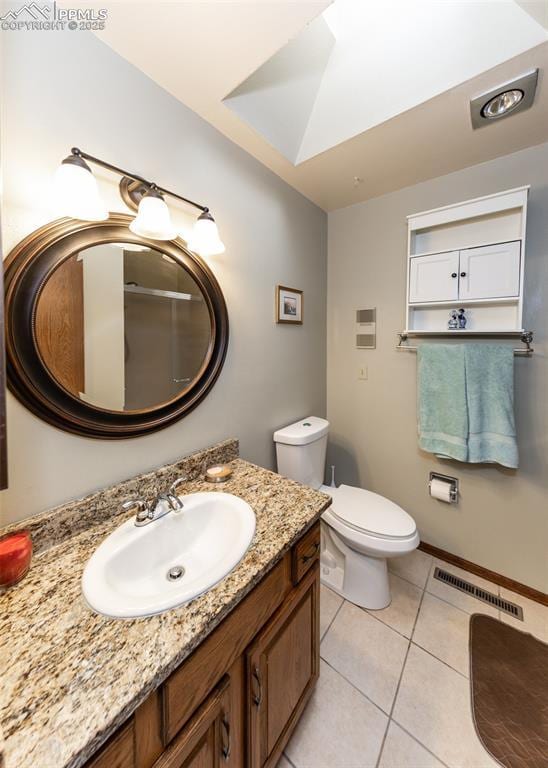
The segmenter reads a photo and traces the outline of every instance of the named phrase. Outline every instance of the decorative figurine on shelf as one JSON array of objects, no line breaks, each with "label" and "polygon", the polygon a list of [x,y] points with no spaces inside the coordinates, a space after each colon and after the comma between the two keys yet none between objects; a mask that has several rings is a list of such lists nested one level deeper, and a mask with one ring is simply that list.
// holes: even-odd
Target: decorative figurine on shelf
[{"label": "decorative figurine on shelf", "polygon": [[455,310],[451,310],[449,322],[448,320],[448,329],[450,330],[454,330],[458,329],[459,325],[459,322],[457,316],[457,311]]},{"label": "decorative figurine on shelf", "polygon": [[465,310],[464,308],[460,308],[458,312],[458,328],[461,329],[465,329],[466,327],[467,320],[465,316]]}]

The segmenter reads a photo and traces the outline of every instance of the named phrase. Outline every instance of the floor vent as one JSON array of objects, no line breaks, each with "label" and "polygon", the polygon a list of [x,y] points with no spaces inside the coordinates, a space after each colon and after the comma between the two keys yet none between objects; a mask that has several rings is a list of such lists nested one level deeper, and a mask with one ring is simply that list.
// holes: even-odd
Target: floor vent
[{"label": "floor vent", "polygon": [[434,578],[466,593],[517,619],[523,621],[523,611],[521,607],[511,602],[460,578],[436,566],[434,574]]}]

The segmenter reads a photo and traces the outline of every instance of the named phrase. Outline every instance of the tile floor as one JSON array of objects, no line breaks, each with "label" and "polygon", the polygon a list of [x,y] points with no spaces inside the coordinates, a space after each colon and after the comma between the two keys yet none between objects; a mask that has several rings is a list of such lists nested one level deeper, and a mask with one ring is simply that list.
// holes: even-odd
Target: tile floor
[{"label": "tile floor", "polygon": [[501,588],[499,594],[524,607],[524,622],[508,618],[488,605],[432,578],[436,564],[499,595],[498,586],[416,550],[408,556],[390,562],[393,603],[383,611],[364,611],[321,585],[321,671],[318,686],[277,768],[494,768],[499,765],[483,748],[473,726],[470,704],[468,633],[470,613],[479,612],[496,616],[548,642],[548,609]]}]

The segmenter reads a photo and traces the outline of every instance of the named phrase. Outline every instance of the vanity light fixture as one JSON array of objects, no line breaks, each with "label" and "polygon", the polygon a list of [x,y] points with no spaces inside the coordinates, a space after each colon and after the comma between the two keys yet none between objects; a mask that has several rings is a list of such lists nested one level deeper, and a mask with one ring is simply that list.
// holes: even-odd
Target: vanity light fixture
[{"label": "vanity light fixture", "polygon": [[215,220],[207,207],[162,187],[139,176],[91,155],[75,147],[71,149],[71,154],[63,160],[55,175],[55,184],[56,194],[62,214],[74,218],[92,221],[98,221],[108,219],[108,210],[100,198],[96,182],[88,163],[97,165],[122,177],[119,184],[120,194],[126,205],[138,213],[129,226],[130,230],[136,234],[154,240],[172,240],[177,236],[177,231],[172,222],[170,213],[164,197],[170,196],[201,211],[187,244],[189,249],[203,256],[213,256],[224,252],[225,247],[220,238]]},{"label": "vanity light fixture", "polygon": [[136,234],[146,238],[158,240],[169,240],[173,239],[177,236],[177,232],[171,220],[171,216],[168,208],[161,194],[155,187],[151,187],[143,196],[140,201],[138,207],[138,214],[129,225],[129,229]]},{"label": "vanity light fixture", "polygon": [[211,256],[220,254],[225,251],[225,247],[220,238],[216,223],[209,211],[204,211],[198,218],[193,228],[193,230],[188,242],[188,247],[192,250],[204,256]]},{"label": "vanity light fixture", "polygon": [[54,181],[54,192],[58,209],[64,215],[74,218],[92,221],[102,221],[108,218],[108,211],[99,194],[97,183],[89,166],[79,154],[72,154],[62,161],[55,174]]}]

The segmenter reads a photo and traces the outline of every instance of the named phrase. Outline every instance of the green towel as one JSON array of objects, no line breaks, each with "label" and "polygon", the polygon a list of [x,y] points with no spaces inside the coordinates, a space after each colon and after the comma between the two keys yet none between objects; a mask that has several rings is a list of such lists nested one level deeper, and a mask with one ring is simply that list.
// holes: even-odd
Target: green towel
[{"label": "green towel", "polygon": [[422,449],[442,457],[472,463],[490,462],[513,468],[519,467],[513,404],[513,349],[505,345],[468,344],[424,344],[418,348],[418,390],[419,444]]},{"label": "green towel", "polygon": [[514,360],[513,349],[507,345],[475,344],[465,344],[465,361],[466,389],[469,426],[467,461],[471,463],[494,462],[510,468],[518,468],[518,452],[514,414]]},{"label": "green towel", "polygon": [[464,345],[421,344],[418,348],[418,399],[419,445],[423,450],[448,458],[466,461],[468,453],[467,443],[469,430],[466,397]]}]

